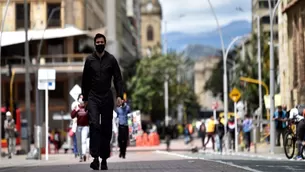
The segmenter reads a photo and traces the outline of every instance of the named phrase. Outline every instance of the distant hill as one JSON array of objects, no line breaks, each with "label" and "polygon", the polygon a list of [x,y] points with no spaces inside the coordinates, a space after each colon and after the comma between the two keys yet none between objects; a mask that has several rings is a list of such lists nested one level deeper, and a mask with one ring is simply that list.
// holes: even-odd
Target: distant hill
[{"label": "distant hill", "polygon": [[[196,47],[198,45],[203,45],[205,46],[204,50],[201,51],[205,52],[214,51],[211,47],[219,48],[220,50],[221,46],[218,30],[213,30],[215,31],[208,32],[204,32],[196,34],[190,34],[178,32],[171,32],[167,34],[166,34],[168,41],[168,48],[174,50],[181,51],[185,49],[190,45],[197,45],[189,49]],[[226,46],[231,42],[233,38],[237,36],[241,36],[249,34],[251,31],[251,23],[247,21],[243,20],[239,21],[234,21],[227,25],[222,27],[222,30],[224,42],[225,46]],[[164,34],[163,37],[164,39]],[[197,50],[200,51],[202,50]]]}]

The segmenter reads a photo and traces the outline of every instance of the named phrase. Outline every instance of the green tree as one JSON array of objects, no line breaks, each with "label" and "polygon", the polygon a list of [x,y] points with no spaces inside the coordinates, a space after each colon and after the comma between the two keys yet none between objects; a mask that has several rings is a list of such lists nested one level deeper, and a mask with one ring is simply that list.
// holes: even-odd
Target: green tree
[{"label": "green tree", "polygon": [[187,108],[187,111],[192,114],[197,110],[194,110],[198,104],[195,95],[193,91],[187,82],[179,83],[177,81],[177,73],[180,65],[184,65],[186,62],[182,60],[181,56],[175,53],[170,53],[167,55],[163,55],[159,53],[153,53],[151,57],[146,57],[141,60],[136,67],[136,73],[128,83],[128,89],[131,90],[132,108],[135,109],[140,109],[143,113],[151,115],[153,121],[161,119],[164,119],[164,88],[165,74],[168,73],[169,93],[169,113],[171,114],[175,113],[177,105],[180,100],[184,103],[188,105],[193,105]]},{"label": "green tree", "polygon": [[[235,62],[235,66],[233,78],[228,78],[228,82],[231,88],[235,87],[241,90],[242,95],[241,99],[242,99],[248,102],[248,112],[253,112],[258,106],[259,97],[258,96],[258,84],[247,83],[241,82],[239,78],[242,76],[245,77],[256,79],[258,78],[257,50],[257,37],[254,33],[248,42],[245,47],[247,47],[244,59],[242,58],[241,53],[242,49],[236,48],[229,53],[229,59],[233,59]],[[223,61],[221,60],[215,67],[210,78],[203,89],[212,91],[213,95],[216,96],[218,95],[223,96],[223,80],[218,78],[223,78]],[[261,48],[262,52],[261,56],[262,60],[262,80],[269,86],[269,74],[270,70],[269,65],[269,47],[268,43],[269,39],[269,34],[265,34],[261,36]],[[275,49],[275,69],[277,69],[278,63],[277,52]],[[233,102],[229,99],[229,109],[232,109]],[[263,88],[263,95],[265,95],[265,91]],[[277,74],[274,75],[277,76]],[[227,91],[230,92],[230,90]]]},{"label": "green tree", "polygon": [[[242,90],[242,99],[248,102],[248,112],[252,112],[259,107],[259,99],[258,86],[257,84],[247,83],[241,82],[239,78],[242,76],[255,79],[258,79],[258,72],[257,49],[257,35],[253,34],[249,42],[251,48],[246,51],[245,59],[242,59],[240,53],[236,53],[235,62],[237,64],[237,68],[235,70],[235,74],[236,74],[231,83],[233,88],[234,86]],[[262,52],[261,56],[262,68],[262,81],[269,85],[269,81],[270,77],[269,75],[270,69],[269,65],[270,61],[269,62],[270,57],[268,41],[269,41],[268,34],[266,34],[261,36],[261,48]],[[278,60],[276,50],[275,52],[275,69],[277,69],[278,64]],[[263,88],[263,96],[267,93]],[[277,76],[276,72],[274,76]]]}]

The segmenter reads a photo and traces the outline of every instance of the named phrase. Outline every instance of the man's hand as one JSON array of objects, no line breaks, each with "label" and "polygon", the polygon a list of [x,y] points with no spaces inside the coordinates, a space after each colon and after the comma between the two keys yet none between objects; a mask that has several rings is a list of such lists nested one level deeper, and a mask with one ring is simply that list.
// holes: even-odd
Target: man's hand
[{"label": "man's hand", "polygon": [[84,107],[86,110],[88,103],[88,101],[84,101]]},{"label": "man's hand", "polygon": [[122,97],[117,97],[117,105],[118,107],[122,105],[123,101],[121,98]]}]

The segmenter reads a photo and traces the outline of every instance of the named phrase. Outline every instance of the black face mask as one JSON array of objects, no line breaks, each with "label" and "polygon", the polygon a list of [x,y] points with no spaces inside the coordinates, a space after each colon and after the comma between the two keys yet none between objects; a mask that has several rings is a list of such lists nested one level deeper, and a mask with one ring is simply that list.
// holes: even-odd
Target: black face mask
[{"label": "black face mask", "polygon": [[96,50],[98,53],[102,53],[104,51],[105,47],[105,45],[103,44],[98,44],[100,45],[95,45]]}]

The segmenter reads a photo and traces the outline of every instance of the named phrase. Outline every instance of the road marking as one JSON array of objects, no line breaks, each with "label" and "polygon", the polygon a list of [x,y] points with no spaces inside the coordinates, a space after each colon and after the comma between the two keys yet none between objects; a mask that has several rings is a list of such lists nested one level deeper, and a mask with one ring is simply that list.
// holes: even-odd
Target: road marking
[{"label": "road marking", "polygon": [[259,158],[266,159],[270,160],[271,159],[282,160],[286,160],[288,159],[277,157],[277,158],[269,156],[256,155],[250,154],[241,153],[227,152],[229,153],[223,152],[222,154],[218,152],[208,151],[199,150],[199,153],[205,153],[217,155],[225,155],[240,156],[254,158]]},{"label": "road marking", "polygon": [[215,160],[211,160],[198,157],[196,157],[188,156],[176,153],[171,152],[161,151],[157,150],[156,153],[164,154],[168,155],[177,156],[182,158],[191,159],[196,159],[203,160],[211,162],[216,162],[218,163],[227,165],[241,169],[247,170],[253,172],[263,172],[258,170],[257,170],[247,167],[240,166],[235,164],[221,161]]}]

